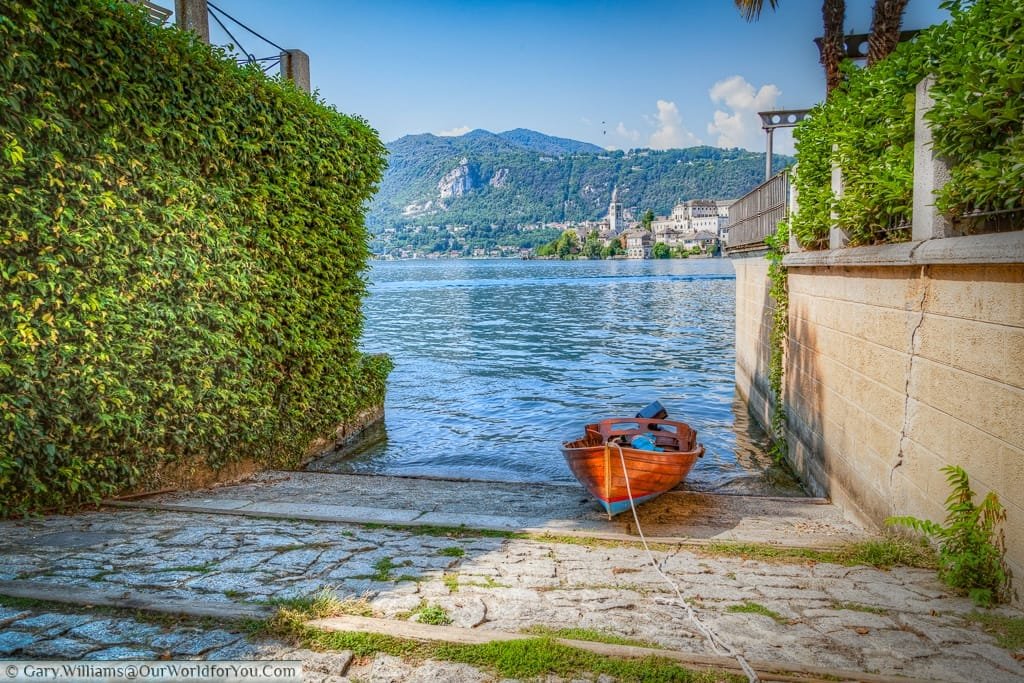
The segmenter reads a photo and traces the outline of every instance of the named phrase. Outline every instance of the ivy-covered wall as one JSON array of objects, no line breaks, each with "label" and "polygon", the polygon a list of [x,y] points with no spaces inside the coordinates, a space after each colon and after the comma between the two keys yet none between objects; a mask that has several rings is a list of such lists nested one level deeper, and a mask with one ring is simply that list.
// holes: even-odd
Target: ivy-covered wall
[{"label": "ivy-covered wall", "polygon": [[243,67],[183,32],[151,26],[138,8],[117,0],[24,0],[0,3],[0,339],[0,515],[92,502],[134,484],[168,462],[192,461],[215,467],[245,458],[276,467],[298,462],[310,442],[365,406],[382,401],[390,360],[358,353],[367,251],[363,211],[384,171],[384,149],[375,131],[360,119],[346,116],[290,86]]},{"label": "ivy-covered wall", "polygon": [[[951,10],[951,20],[922,32],[911,42],[901,44],[893,54],[866,70],[845,64],[846,82],[795,129],[798,167],[795,180],[800,207],[790,226],[801,245],[811,248],[826,248],[833,210],[838,224],[850,236],[851,246],[908,240],[912,205],[915,85],[932,73],[936,82],[931,92],[936,104],[927,117],[932,127],[935,149],[950,162],[951,178],[936,200],[939,208],[954,217],[977,211],[1000,211],[1024,209],[1024,0],[945,1],[942,5]],[[843,169],[844,196],[836,200],[831,190],[832,163]]]}]

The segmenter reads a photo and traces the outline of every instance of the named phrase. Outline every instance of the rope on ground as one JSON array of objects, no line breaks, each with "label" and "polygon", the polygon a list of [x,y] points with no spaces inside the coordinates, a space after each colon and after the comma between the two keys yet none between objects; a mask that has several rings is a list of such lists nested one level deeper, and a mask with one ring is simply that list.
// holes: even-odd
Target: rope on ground
[{"label": "rope on ground", "polygon": [[719,654],[723,653],[736,659],[748,679],[748,683],[759,683],[757,674],[740,653],[736,652],[716,633],[699,619],[696,613],[683,596],[679,586],[662,570],[649,547],[641,527],[632,493],[626,464],[621,444],[614,443],[618,451],[623,470],[627,493],[638,534],[651,564],[667,584],[671,587],[677,598],[679,605],[683,607],[689,620],[693,623],[710,644],[715,653]]}]

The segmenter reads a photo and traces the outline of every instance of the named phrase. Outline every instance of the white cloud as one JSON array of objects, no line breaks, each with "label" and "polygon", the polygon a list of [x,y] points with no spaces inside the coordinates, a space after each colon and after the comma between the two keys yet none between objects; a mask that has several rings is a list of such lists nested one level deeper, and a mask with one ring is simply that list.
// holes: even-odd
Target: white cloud
[{"label": "white cloud", "polygon": [[435,134],[439,136],[453,137],[457,137],[465,134],[473,130],[468,126],[461,126],[448,130],[440,131]]},{"label": "white cloud", "polygon": [[[757,112],[774,109],[782,91],[775,84],[766,84],[757,89],[742,77],[735,75],[714,84],[709,91],[710,98],[716,104],[723,105],[728,111],[719,109],[714,112],[712,122],[707,125],[707,132],[716,139],[715,145],[722,147],[741,147],[753,150],[763,150],[765,143],[761,122]],[[777,135],[775,151],[784,153],[793,151],[780,147]]]},{"label": "white cloud", "polygon": [[655,120],[656,130],[650,135],[649,146],[653,149],[664,149],[677,148],[697,145],[702,142],[684,126],[677,105],[673,102],[658,99],[657,104],[658,113]]},{"label": "white cloud", "polygon": [[614,131],[620,136],[635,143],[639,141],[641,135],[639,130],[627,129],[624,123],[620,121]]}]

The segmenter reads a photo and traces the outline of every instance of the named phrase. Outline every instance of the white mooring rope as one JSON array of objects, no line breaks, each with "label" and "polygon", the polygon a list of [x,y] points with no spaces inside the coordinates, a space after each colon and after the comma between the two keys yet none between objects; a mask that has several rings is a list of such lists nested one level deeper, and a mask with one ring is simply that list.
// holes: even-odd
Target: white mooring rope
[{"label": "white mooring rope", "polygon": [[614,443],[619,453],[631,509],[640,539],[652,565],[663,579],[673,590],[680,604],[685,610],[688,617],[710,644],[716,653],[724,653],[735,658],[746,675],[749,683],[759,683],[759,679],[756,673],[740,653],[734,651],[723,639],[700,620],[693,609],[683,596],[679,586],[665,574],[655,559],[648,545],[641,528],[632,493],[627,469],[622,447],[619,443]]}]

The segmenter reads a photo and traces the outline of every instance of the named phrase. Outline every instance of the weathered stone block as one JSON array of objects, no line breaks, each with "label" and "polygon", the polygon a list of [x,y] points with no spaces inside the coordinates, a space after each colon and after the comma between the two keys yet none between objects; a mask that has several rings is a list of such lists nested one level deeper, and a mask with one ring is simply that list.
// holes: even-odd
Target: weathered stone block
[{"label": "weathered stone block", "polygon": [[932,266],[928,270],[929,288],[924,307],[926,312],[957,318],[1000,324],[1016,328],[1024,327],[1024,264],[1007,264],[1002,265]]},{"label": "weathered stone block", "polygon": [[911,396],[963,421],[973,425],[1010,444],[1024,444],[1024,422],[1020,419],[1024,406],[1024,392],[1016,388],[919,357],[914,363],[911,375],[910,390]]}]

